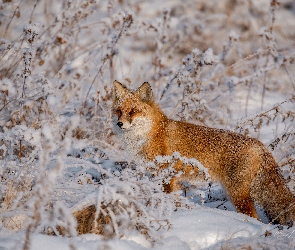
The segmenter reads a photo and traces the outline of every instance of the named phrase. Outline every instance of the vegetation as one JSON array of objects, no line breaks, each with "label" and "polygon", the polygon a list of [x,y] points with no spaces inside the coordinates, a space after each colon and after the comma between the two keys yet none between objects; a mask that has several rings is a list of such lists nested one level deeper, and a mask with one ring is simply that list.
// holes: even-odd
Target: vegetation
[{"label": "vegetation", "polygon": [[[0,5],[0,158],[0,232],[26,230],[26,238],[23,249],[29,249],[31,234],[40,232],[68,236],[89,232],[100,233],[106,238],[121,237],[137,230],[152,242],[158,240],[157,229],[170,229],[169,216],[176,208],[193,206],[186,197],[162,193],[162,179],[167,173],[155,173],[154,166],[135,166],[112,131],[111,103],[112,83],[114,78],[135,89],[146,80],[152,85],[156,100],[170,117],[208,126],[230,129],[260,139],[267,145],[279,164],[292,192],[294,192],[295,143],[294,112],[295,75],[294,22],[285,22],[289,18],[295,20],[291,2],[271,0],[267,5],[264,1],[217,0],[211,1],[176,1],[86,0],[70,1],[20,0],[16,1],[2,1]],[[201,194],[201,202],[209,202],[210,183],[208,191],[188,186],[184,193],[194,188],[195,194]]]}]

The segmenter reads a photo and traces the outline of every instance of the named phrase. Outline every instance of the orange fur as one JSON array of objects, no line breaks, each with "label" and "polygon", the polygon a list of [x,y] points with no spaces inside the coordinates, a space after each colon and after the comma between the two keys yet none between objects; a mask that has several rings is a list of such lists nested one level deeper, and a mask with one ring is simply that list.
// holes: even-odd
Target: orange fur
[{"label": "orange fur", "polygon": [[[295,221],[294,197],[286,185],[281,175],[277,164],[272,156],[261,142],[253,138],[249,137],[226,130],[206,127],[169,119],[166,116],[154,101],[151,86],[147,83],[142,84],[136,91],[132,92],[115,80],[114,85],[114,95],[113,110],[115,126],[118,134],[122,135],[127,147],[135,158],[151,162],[157,155],[171,155],[175,152],[179,152],[183,156],[197,159],[203,166],[207,168],[212,179],[220,182],[228,193],[238,211],[258,219],[254,204],[255,201],[264,208],[269,218],[281,224],[287,224],[288,220]],[[180,177],[190,176],[191,166],[183,166],[182,162],[177,162],[174,169],[185,173]],[[179,187],[178,182],[180,178],[173,177],[171,183],[164,188],[166,192],[174,191]],[[288,206],[293,206],[289,211]]]}]

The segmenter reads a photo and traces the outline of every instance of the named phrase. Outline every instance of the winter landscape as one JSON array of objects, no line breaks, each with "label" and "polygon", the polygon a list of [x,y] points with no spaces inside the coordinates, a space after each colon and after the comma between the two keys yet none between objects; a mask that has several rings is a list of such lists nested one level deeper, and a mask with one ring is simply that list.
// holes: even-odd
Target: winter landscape
[{"label": "winter landscape", "polygon": [[[163,191],[163,180],[169,180],[173,172],[159,171],[145,164],[136,165],[114,132],[112,121],[112,86],[115,79],[135,90],[145,81],[151,84],[155,99],[169,118],[212,127],[227,129],[256,138],[263,142],[275,158],[292,193],[295,194],[295,5],[293,0],[276,1],[248,0],[177,1],[159,0],[76,0],[3,0],[0,4],[0,242],[0,249],[22,249],[26,250],[53,249],[101,249],[128,250],[153,249],[157,250],[234,249],[295,249],[295,227],[275,225],[268,221],[261,209],[257,207],[261,221],[237,212],[221,185],[202,175],[186,185],[185,189],[168,194]],[[170,167],[179,156],[176,151],[169,159]]]}]

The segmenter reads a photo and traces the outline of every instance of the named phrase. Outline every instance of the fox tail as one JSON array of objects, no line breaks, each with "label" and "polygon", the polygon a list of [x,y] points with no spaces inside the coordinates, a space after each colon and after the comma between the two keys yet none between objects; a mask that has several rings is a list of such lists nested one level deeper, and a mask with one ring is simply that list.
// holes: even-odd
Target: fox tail
[{"label": "fox tail", "polygon": [[295,222],[295,200],[291,192],[287,186],[279,169],[274,159],[269,152],[264,152],[263,156],[264,162],[268,164],[267,166],[261,166],[261,167],[253,181],[252,181],[250,193],[252,199],[256,202],[264,209],[267,216],[271,222],[276,224],[291,225]]}]

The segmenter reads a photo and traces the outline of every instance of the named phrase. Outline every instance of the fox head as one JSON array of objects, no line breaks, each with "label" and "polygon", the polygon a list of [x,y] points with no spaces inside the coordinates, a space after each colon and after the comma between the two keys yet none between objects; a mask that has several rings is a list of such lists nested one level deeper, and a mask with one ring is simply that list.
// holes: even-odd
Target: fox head
[{"label": "fox head", "polygon": [[113,118],[115,125],[121,132],[128,131],[133,131],[139,133],[143,133],[150,129],[151,125],[152,119],[151,113],[155,104],[152,90],[150,84],[146,82],[141,85],[137,90],[133,91],[128,89],[118,81],[114,81],[113,86],[113,106],[112,110],[113,114]]}]

